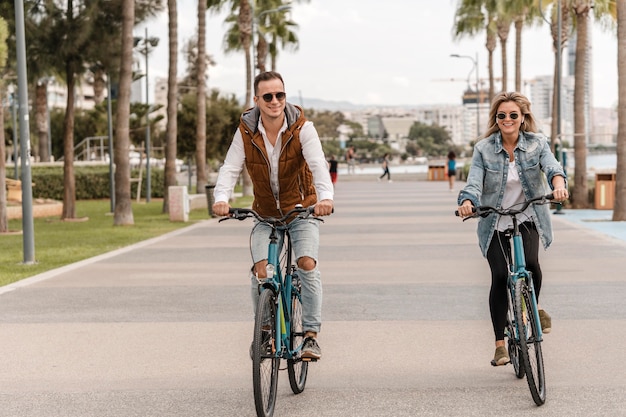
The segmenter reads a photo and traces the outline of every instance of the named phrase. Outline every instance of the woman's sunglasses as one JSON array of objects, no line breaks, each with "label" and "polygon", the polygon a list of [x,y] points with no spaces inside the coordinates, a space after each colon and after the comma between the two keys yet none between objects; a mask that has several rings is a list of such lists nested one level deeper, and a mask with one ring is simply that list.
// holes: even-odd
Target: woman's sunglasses
[{"label": "woman's sunglasses", "polygon": [[286,96],[285,92],[279,92],[272,94],[273,93],[268,93],[264,94],[261,96],[265,102],[269,102],[268,103],[272,101],[274,96],[275,96],[278,101],[280,101],[284,100]]},{"label": "woman's sunglasses", "polygon": [[[503,120],[506,118],[507,114],[505,113],[498,113],[496,116],[498,119]],[[519,114],[517,113],[510,113],[509,116],[512,120],[516,120],[519,116]]]}]

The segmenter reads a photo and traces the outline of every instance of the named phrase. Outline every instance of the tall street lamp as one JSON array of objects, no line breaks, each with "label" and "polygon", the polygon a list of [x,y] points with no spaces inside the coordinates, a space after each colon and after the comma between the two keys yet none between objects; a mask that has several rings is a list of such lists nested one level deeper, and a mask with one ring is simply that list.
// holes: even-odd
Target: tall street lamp
[{"label": "tall street lamp", "polygon": [[478,69],[478,53],[476,53],[476,57],[475,59],[469,55],[465,55],[451,54],[450,57],[457,58],[464,58],[469,59],[473,62],[473,67],[468,77],[471,76],[471,72],[475,70],[476,88],[476,125],[477,123],[476,130],[476,138],[480,137],[480,89]]},{"label": "tall street lamp", "polygon": [[146,96],[146,137],[145,141],[146,161],[146,201],[148,204],[151,200],[151,174],[150,151],[150,124],[149,115],[150,111],[149,98],[149,88],[148,65],[148,54],[158,45],[159,39],[158,37],[148,37],[148,29],[146,26],[145,31],[145,38],[137,37],[134,38],[134,47],[141,46],[138,51],[145,56],[145,78],[146,90],[145,88]]}]

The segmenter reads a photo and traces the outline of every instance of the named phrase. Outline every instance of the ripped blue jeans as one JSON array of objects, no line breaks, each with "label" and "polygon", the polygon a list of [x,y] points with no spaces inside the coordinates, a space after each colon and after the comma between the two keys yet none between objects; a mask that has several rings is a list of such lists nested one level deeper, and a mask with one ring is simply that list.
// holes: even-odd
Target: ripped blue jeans
[{"label": "ripped blue jeans", "polygon": [[[302,305],[303,331],[319,332],[321,327],[322,288],[321,275],[317,266],[319,243],[319,221],[314,219],[294,219],[288,226],[296,261],[304,256],[312,258],[315,262],[315,267],[311,270],[304,270],[298,267],[297,271],[302,283]],[[266,224],[256,222],[251,237],[251,253],[254,264],[267,259],[271,227]],[[251,278],[251,290],[254,312],[258,302],[258,283],[253,272]],[[278,228],[279,242],[279,250],[284,245],[284,229]]]}]

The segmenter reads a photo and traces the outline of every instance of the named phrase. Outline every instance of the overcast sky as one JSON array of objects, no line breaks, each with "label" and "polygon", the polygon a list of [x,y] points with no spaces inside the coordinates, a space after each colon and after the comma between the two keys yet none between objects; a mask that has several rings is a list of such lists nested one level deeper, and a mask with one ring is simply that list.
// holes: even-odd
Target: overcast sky
[{"label": "overcast sky", "polygon": [[[293,4],[292,18],[299,26],[296,32],[301,44],[297,52],[280,51],[277,66],[285,81],[287,95],[297,104],[297,96],[335,101],[348,101],[356,104],[391,105],[458,104],[473,66],[471,59],[450,58],[450,54],[478,56],[479,78],[487,77],[487,55],[483,34],[474,39],[453,40],[452,27],[457,0],[312,0],[307,4]],[[245,62],[243,53],[225,55],[222,49],[225,14],[207,14],[207,50],[218,64],[209,68],[209,87],[241,97],[245,96]],[[617,105],[617,44],[615,34],[593,23],[593,101],[595,107],[610,107]],[[522,79],[552,74],[554,61],[548,25],[544,24],[535,28],[526,29],[523,39],[522,64]],[[149,36],[160,36],[160,45],[149,57],[151,79],[155,76],[167,77],[167,12],[149,22]],[[197,27],[196,0],[178,0],[179,26],[179,45],[194,35]],[[512,28],[508,45],[509,64],[509,91],[514,87],[514,32]],[[499,47],[494,54],[495,76],[501,77],[501,53]],[[179,75],[185,71],[182,57],[179,61]],[[143,36],[145,30],[141,26],[136,29],[136,35]],[[151,80],[151,102],[153,98],[153,84]]]}]

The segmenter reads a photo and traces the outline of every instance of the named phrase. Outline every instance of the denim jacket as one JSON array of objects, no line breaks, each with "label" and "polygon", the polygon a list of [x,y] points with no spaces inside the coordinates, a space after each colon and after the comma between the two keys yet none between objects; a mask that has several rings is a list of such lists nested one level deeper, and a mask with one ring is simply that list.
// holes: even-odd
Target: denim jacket
[{"label": "denim jacket", "polygon": [[[508,174],[509,155],[502,145],[502,139],[499,131],[481,140],[475,145],[470,169],[466,185],[458,195],[458,206],[465,200],[470,200],[474,206],[486,205],[500,207],[502,203]],[[543,195],[547,192],[546,184],[552,189],[552,180],[554,176],[561,176],[566,179],[565,172],[552,153],[546,138],[543,134],[527,132],[520,132],[518,142],[514,151],[514,157],[520,180],[525,197],[529,199]],[[545,250],[552,243],[552,227],[548,205],[533,205],[533,219]],[[477,233],[482,254],[486,257],[487,251],[495,230],[498,218],[495,213],[479,219]]]}]

